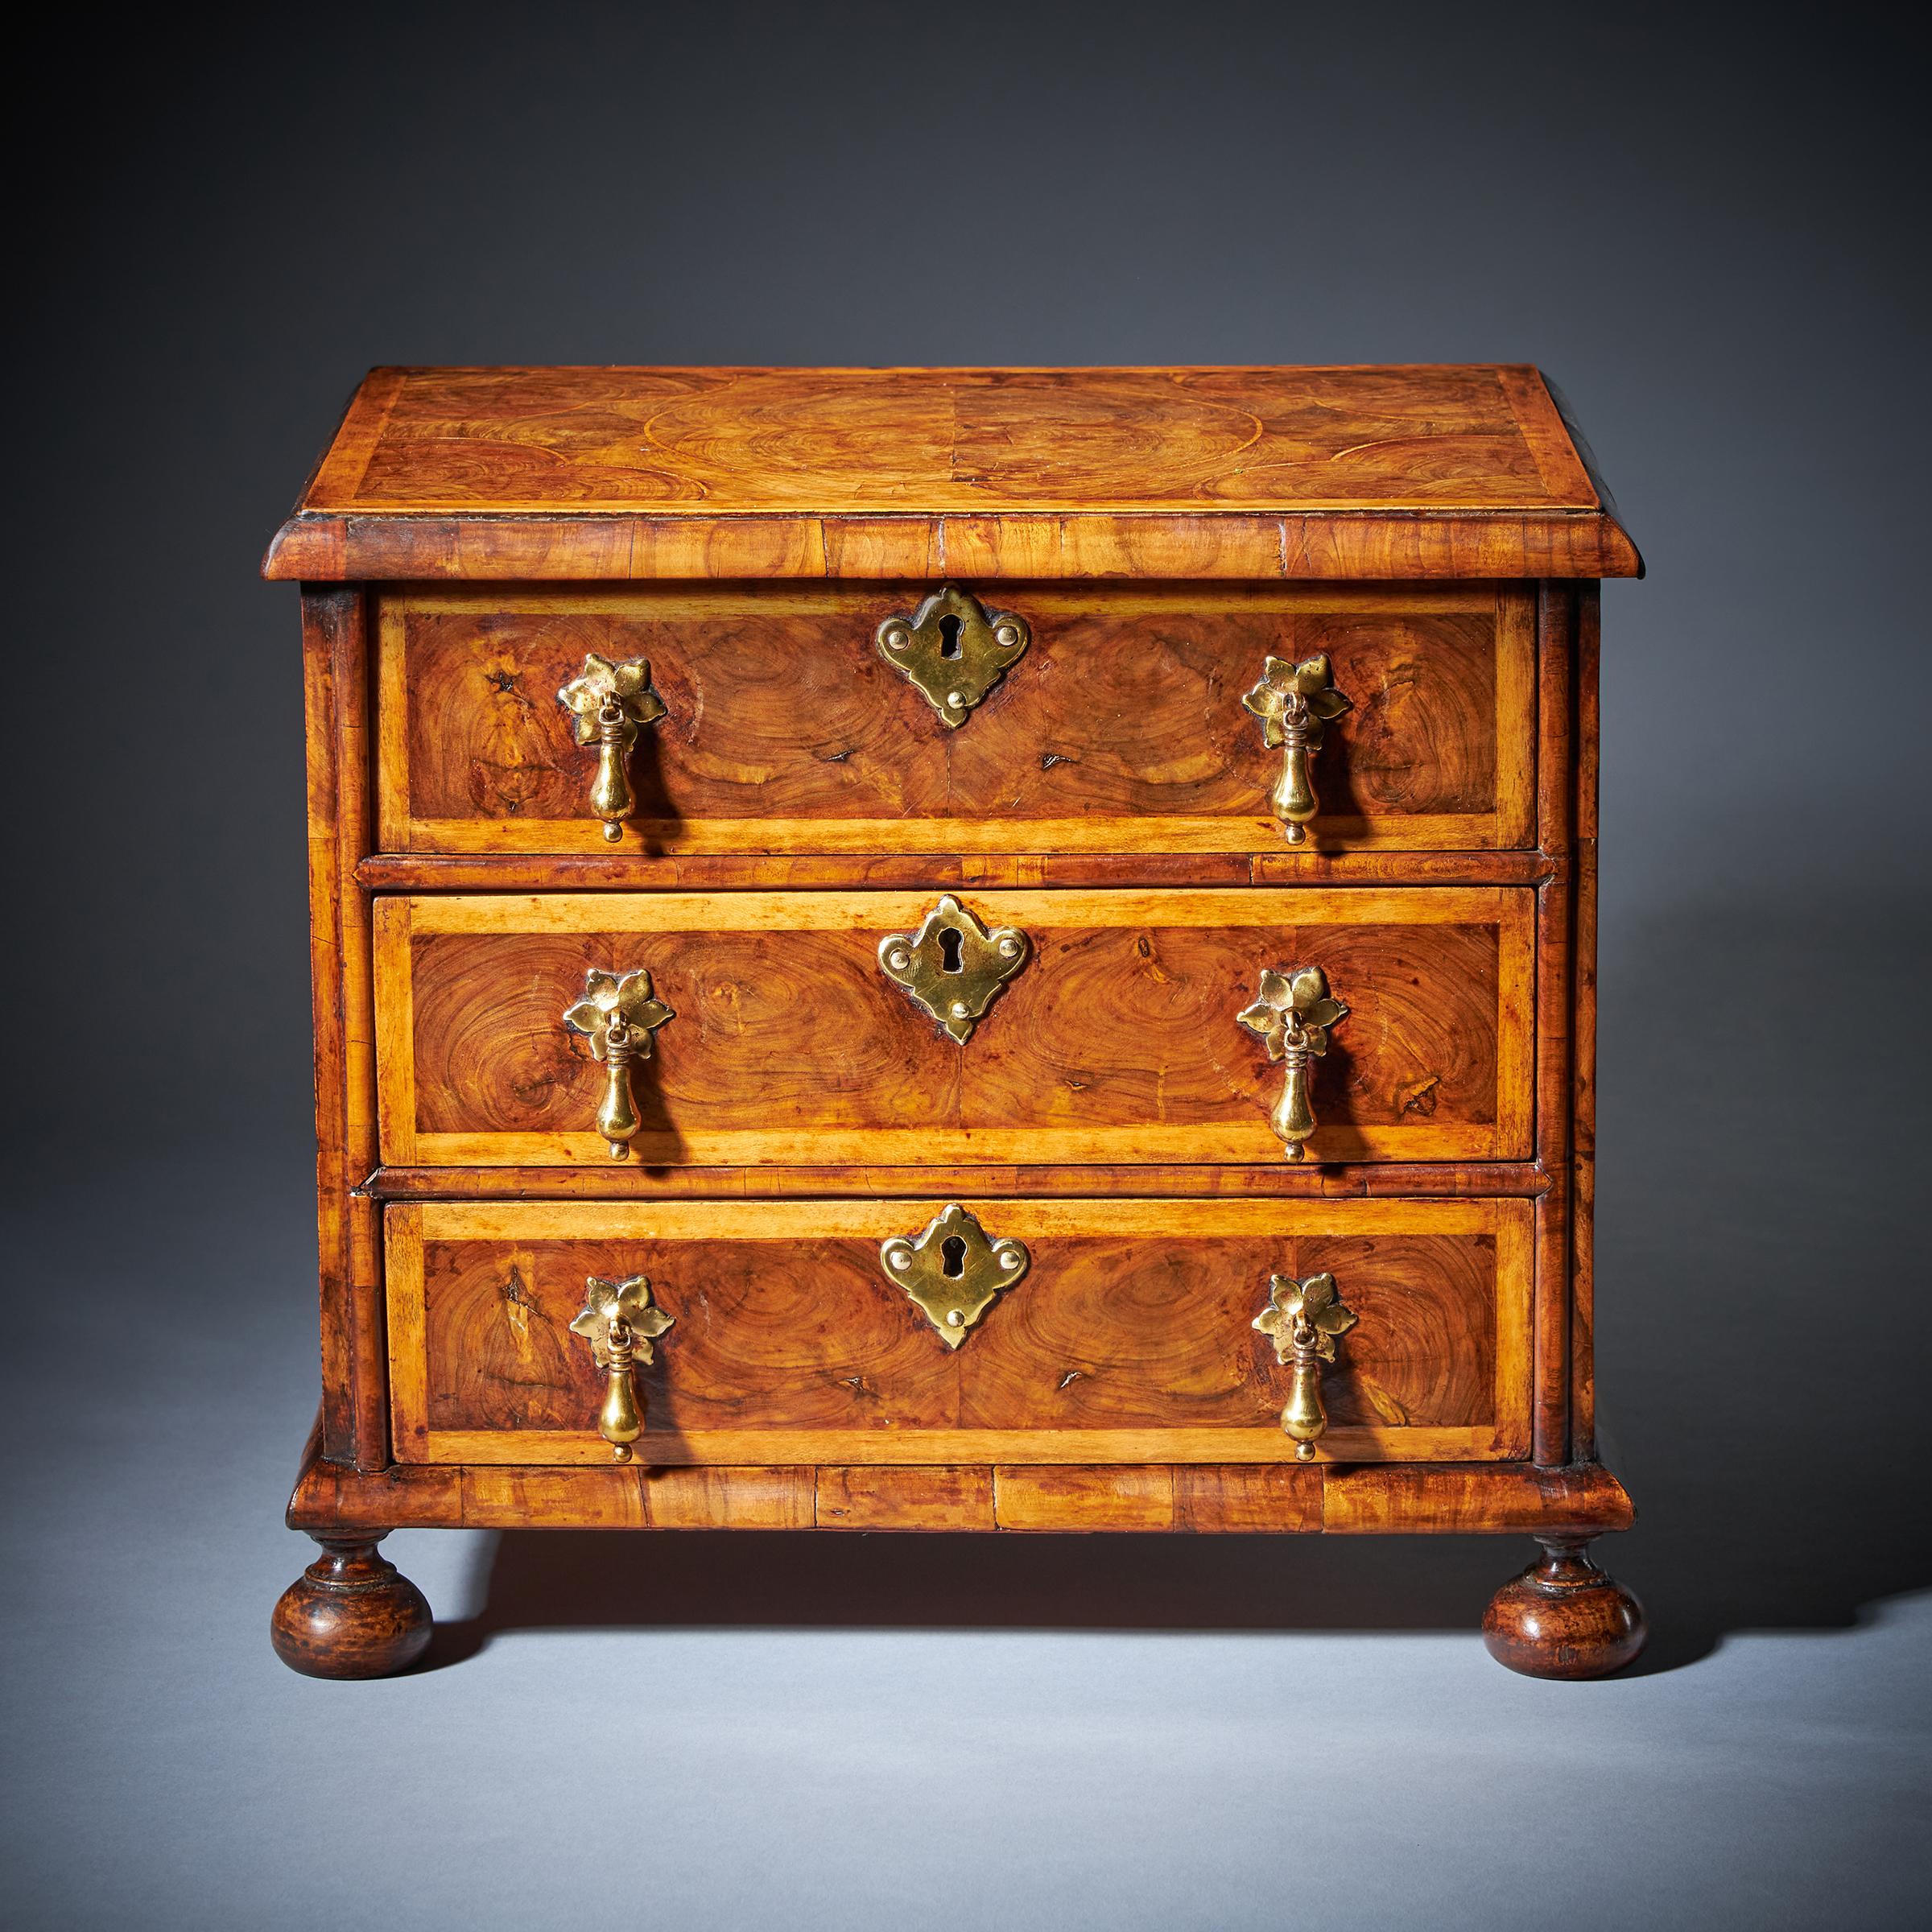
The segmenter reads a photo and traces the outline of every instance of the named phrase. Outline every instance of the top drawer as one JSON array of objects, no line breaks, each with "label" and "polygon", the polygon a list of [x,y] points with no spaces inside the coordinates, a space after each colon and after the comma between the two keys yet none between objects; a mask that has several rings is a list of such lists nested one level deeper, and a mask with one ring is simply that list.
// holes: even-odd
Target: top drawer
[{"label": "top drawer", "polygon": [[[1288,850],[1287,829],[1271,803],[1287,758],[1244,703],[1273,658],[1292,663],[1323,654],[1348,708],[1325,724],[1308,766],[1317,803],[1302,849],[1490,849],[1533,844],[1535,617],[1532,592],[1517,585],[987,586],[985,607],[1022,620],[1026,643],[956,726],[887,655],[880,627],[915,615],[937,584],[657,585],[561,592],[408,587],[380,598],[380,841],[391,852],[1235,852]],[[590,653],[613,664],[645,659],[663,714],[634,729],[617,717],[619,838],[610,843],[592,797],[601,766],[594,716],[582,745],[558,691],[581,675]],[[935,669],[972,654],[972,605],[955,601],[928,615]]]}]

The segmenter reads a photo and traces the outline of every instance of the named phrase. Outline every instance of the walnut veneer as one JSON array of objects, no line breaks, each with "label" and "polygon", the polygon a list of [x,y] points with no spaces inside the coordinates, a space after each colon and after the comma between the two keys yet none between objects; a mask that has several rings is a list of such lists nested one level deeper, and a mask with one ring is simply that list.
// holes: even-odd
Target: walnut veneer
[{"label": "walnut veneer", "polygon": [[[421,1653],[427,1609],[373,1546],[398,1525],[1531,1533],[1546,1554],[1496,1596],[1484,1629],[1501,1662],[1550,1677],[1616,1669],[1641,1645],[1641,1612],[1583,1547],[1632,1520],[1628,1496],[1596,1459],[1591,1361],[1597,579],[1641,568],[1552,391],[1532,368],[1125,370],[382,369],[367,378],[264,568],[303,586],[324,1398],[289,1513],[325,1550],[277,1608],[278,1651],[316,1675],[379,1675]],[[1011,946],[997,997],[947,1030],[885,966],[947,894]],[[960,620],[923,693],[888,642],[943,586],[942,610],[1011,613],[1025,645],[985,693],[945,695]],[[964,1311],[915,1294],[914,1237],[976,1228],[1006,1273]],[[1291,786],[1306,701],[1263,730],[1294,663],[1342,694],[1311,727],[1311,810]],[[571,712],[556,695],[597,665],[647,660],[652,700]],[[1274,1059],[1291,968],[1327,975],[1314,1057]],[[646,1028],[605,1029],[621,974]],[[1311,1126],[1282,1090],[1303,1064]],[[932,1265],[964,1279],[956,1238]]]}]

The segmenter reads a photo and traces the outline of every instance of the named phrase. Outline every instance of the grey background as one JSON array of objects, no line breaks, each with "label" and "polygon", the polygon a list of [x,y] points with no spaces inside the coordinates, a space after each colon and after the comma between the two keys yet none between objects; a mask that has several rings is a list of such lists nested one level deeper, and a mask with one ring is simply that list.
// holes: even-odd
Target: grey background
[{"label": "grey background", "polygon": [[[5,1920],[23,1927],[500,1926],[1242,1928],[1296,1925],[1887,1926],[1922,1923],[1932,1572],[1926,1534],[1924,388],[1922,52],[1884,11],[1238,7],[313,9],[75,30],[28,51],[15,105],[50,115],[19,180],[9,830],[7,1228]],[[294,593],[254,581],[258,553],[364,367],[374,361],[1214,362],[1534,360],[1577,407],[1652,572],[1606,590],[1600,1375],[1610,1447],[1644,1513],[1608,1555],[1649,1602],[1657,1636],[1638,1674],[1590,1687],[1530,1684],[1487,1662],[1474,1621],[1526,1543],[398,1536],[389,1546],[446,1619],[430,1671],[388,1686],[316,1686],[271,1659],[266,1612],[307,1550],[278,1520],[315,1392],[299,687]]]}]

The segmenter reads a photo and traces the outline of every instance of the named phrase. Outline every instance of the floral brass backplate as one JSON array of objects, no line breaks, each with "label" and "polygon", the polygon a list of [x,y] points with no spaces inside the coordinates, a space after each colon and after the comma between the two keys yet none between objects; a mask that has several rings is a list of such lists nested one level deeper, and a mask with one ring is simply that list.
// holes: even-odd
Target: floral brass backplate
[{"label": "floral brass backplate", "polygon": [[947,1205],[917,1237],[894,1237],[881,1245],[881,1263],[888,1278],[907,1294],[950,1348],[958,1348],[1000,1293],[1021,1280],[1030,1262],[1029,1252],[1022,1242],[1012,1238],[989,1239],[974,1216],[955,1203]]},{"label": "floral brass backplate", "polygon": [[1327,1054],[1330,1030],[1348,1014],[1348,1007],[1331,996],[1325,973],[1319,966],[1278,970],[1264,968],[1260,977],[1259,996],[1254,1003],[1236,1016],[1238,1022],[1262,1039],[1271,1062],[1281,1062],[1289,1047],[1298,1044],[1317,1055]]},{"label": "floral brass backplate", "polygon": [[606,1371],[611,1366],[613,1342],[620,1348],[629,1345],[638,1359],[648,1364],[654,1360],[651,1342],[672,1327],[675,1319],[652,1302],[650,1278],[641,1275],[617,1280],[587,1277],[584,1307],[568,1323],[571,1331],[589,1343],[598,1368]]},{"label": "floral brass backplate", "polygon": [[911,614],[889,617],[874,634],[881,656],[919,690],[949,728],[959,727],[1026,650],[1030,640],[1030,626],[1014,613],[985,609],[973,596],[948,584],[924,600]]},{"label": "floral brass backplate", "polygon": [[1285,1365],[1293,1363],[1298,1347],[1332,1364],[1336,1360],[1336,1340],[1356,1325],[1358,1317],[1342,1302],[1332,1274],[1323,1272],[1301,1280],[1282,1274],[1270,1276],[1270,1301],[1251,1325],[1273,1340],[1278,1360]]},{"label": "floral brass backplate", "polygon": [[675,1016],[674,1010],[654,997],[650,972],[641,968],[621,974],[593,968],[587,970],[584,996],[565,1011],[562,1017],[564,1026],[584,1038],[593,1056],[601,1062],[606,1059],[613,1023],[621,1034],[626,1029],[637,1034],[639,1057],[649,1057],[654,1030]]},{"label": "floral brass backplate", "polygon": [[574,737],[580,745],[588,745],[599,740],[601,714],[609,711],[635,736],[636,729],[664,716],[667,707],[650,683],[650,665],[647,659],[636,658],[617,663],[592,652],[586,654],[582,671],[557,692],[558,703],[572,714]]},{"label": "floral brass backplate", "polygon": [[951,894],[943,896],[914,933],[887,935],[877,949],[881,969],[956,1041],[964,1044],[1006,982],[1025,965],[1030,946],[1024,933],[1012,927],[989,930]]}]

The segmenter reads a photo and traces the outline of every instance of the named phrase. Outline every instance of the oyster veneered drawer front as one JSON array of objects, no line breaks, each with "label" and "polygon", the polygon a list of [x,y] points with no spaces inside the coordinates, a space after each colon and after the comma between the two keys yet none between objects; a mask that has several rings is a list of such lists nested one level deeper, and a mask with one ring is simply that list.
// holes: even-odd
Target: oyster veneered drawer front
[{"label": "oyster veneered drawer front", "polygon": [[1445,1201],[1016,1201],[846,1203],[435,1203],[390,1205],[385,1217],[393,1420],[399,1460],[477,1463],[1096,1463],[1517,1459],[1529,1452],[1533,1207],[1521,1199]]},{"label": "oyster veneered drawer front", "polygon": [[382,1158],[391,1165],[687,1164],[1483,1160],[1528,1158],[1532,1124],[1534,894],[1523,888],[1124,891],[608,894],[378,898],[375,908],[378,1063]]},{"label": "oyster veneered drawer front", "polygon": [[1315,848],[1474,849],[1533,844],[1536,609],[1523,585],[646,585],[579,591],[408,587],[379,597],[380,841],[395,852],[1231,852]]}]

